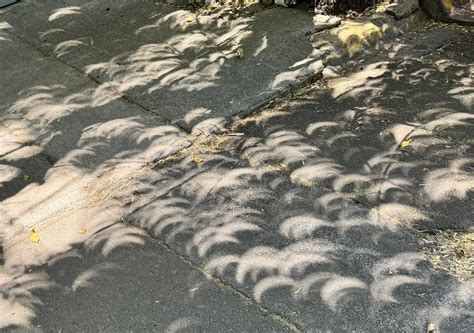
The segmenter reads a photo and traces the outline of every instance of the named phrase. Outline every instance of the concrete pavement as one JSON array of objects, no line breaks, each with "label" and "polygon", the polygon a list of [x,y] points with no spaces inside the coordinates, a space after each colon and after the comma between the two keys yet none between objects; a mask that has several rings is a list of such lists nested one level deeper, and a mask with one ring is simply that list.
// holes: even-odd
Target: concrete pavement
[{"label": "concrete pavement", "polygon": [[[439,247],[426,233],[447,229],[472,234],[472,93],[472,31],[405,21],[395,22],[379,12],[321,34],[307,35],[315,29],[311,14],[275,7],[253,15],[230,18],[226,13],[194,17],[187,12],[152,1],[136,4],[123,1],[77,1],[45,2],[27,1],[0,14],[0,169],[0,234],[2,238],[0,328],[45,331],[306,331],[425,331],[429,322],[446,331],[468,331],[472,325],[472,281],[467,277],[471,250],[460,243],[453,250],[454,275],[443,272],[425,246],[424,239]],[[243,120],[234,120],[291,89],[297,96],[276,103]],[[301,90],[296,89],[320,76],[324,66],[325,80]],[[200,135],[228,123],[223,133]],[[409,24],[420,28],[403,34],[401,29]]]},{"label": "concrete pavement", "polygon": [[[14,8],[8,13],[9,23],[15,25],[15,32],[38,49],[87,74],[102,84],[100,88],[114,90],[171,122],[177,122],[187,130],[211,118],[218,123],[227,118],[253,110],[273,96],[296,82],[318,74],[322,67],[317,64],[309,66],[320,59],[312,58],[313,47],[305,34],[312,24],[313,16],[302,11],[289,13],[285,9],[277,8],[248,17],[244,16],[231,20],[224,14],[198,17],[188,22],[189,12],[153,1],[144,1],[138,6],[127,1],[104,1],[100,2],[76,1],[67,6],[56,2],[51,2]],[[236,52],[242,48],[244,55],[241,59]]]}]

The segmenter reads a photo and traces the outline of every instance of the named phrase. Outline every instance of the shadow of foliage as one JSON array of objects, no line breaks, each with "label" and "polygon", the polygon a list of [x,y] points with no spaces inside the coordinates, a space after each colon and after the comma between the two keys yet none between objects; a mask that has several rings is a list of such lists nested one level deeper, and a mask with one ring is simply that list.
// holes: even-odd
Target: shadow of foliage
[{"label": "shadow of foliage", "polygon": [[[473,207],[472,110],[472,59],[467,55],[458,55],[455,48],[420,54],[411,44],[401,48],[384,45],[390,59],[350,61],[351,73],[331,78],[300,95],[233,124],[232,131],[220,135],[228,144],[214,149],[170,123],[179,118],[191,133],[205,125],[222,125],[226,117],[214,116],[206,100],[195,99],[195,105],[155,115],[146,102],[157,98],[177,99],[182,94],[198,94],[215,87],[218,92],[234,87],[223,79],[243,44],[256,66],[258,55],[279,39],[276,33],[254,31],[253,16],[228,20],[215,14],[189,23],[184,10],[147,13],[147,24],[130,22],[129,37],[156,33],[155,42],[145,43],[137,37],[130,49],[124,51],[121,40],[115,40],[116,54],[100,53],[103,60],[75,59],[72,63],[99,82],[79,81],[69,85],[52,82],[27,87],[3,109],[0,119],[1,218],[2,239],[19,232],[23,235],[3,247],[0,275],[0,313],[16,313],[0,321],[0,328],[27,327],[42,321],[35,312],[46,307],[40,296],[56,288],[73,294],[91,287],[96,280],[128,268],[106,264],[117,251],[146,247],[148,233],[163,241],[168,247],[256,302],[306,329],[359,330],[408,330],[434,322],[441,328],[469,331],[472,323],[472,280],[462,284],[433,270],[418,249],[415,230],[459,229],[472,230],[469,206]],[[280,83],[299,77],[308,62],[316,63],[316,54],[328,62],[341,57],[323,40],[307,45],[300,62],[293,64],[278,56],[279,66],[266,68],[272,79],[267,89],[278,89]],[[83,35],[62,41],[60,28],[53,26],[39,34],[55,56],[66,62],[78,47],[96,47]],[[80,17],[84,8],[51,6],[47,20],[53,24]],[[33,244],[24,232],[41,221],[41,243]],[[192,327],[194,318],[186,317],[170,326]],[[176,31],[176,35],[163,39],[157,27]],[[102,258],[99,263],[74,263],[89,256]],[[473,44],[470,36],[466,48]]]}]

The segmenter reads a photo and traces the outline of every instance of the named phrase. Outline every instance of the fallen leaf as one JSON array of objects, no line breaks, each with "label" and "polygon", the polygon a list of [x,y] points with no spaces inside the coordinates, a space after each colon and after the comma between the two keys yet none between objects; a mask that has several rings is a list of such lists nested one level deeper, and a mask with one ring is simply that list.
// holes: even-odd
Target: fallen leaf
[{"label": "fallen leaf", "polygon": [[195,155],[194,155],[192,159],[194,163],[195,162],[196,164],[200,164],[203,163],[204,159],[202,157]]},{"label": "fallen leaf", "polygon": [[187,18],[187,22],[191,23],[192,22],[196,20],[196,15],[194,14],[190,14]]},{"label": "fallen leaf", "polygon": [[435,333],[436,331],[436,327],[433,323],[429,323],[427,327],[427,333]]},{"label": "fallen leaf", "polygon": [[39,235],[36,231],[35,229],[32,229],[31,228],[30,233],[29,237],[32,242],[36,244],[39,243],[40,239]]},{"label": "fallen leaf", "polygon": [[24,182],[28,182],[30,178],[28,175],[23,175],[22,179]]},{"label": "fallen leaf", "polygon": [[413,139],[405,139],[407,140],[403,140],[400,144],[401,149],[402,148],[406,148],[407,147],[411,144],[412,140]]},{"label": "fallen leaf", "polygon": [[244,57],[244,52],[243,48],[238,48],[237,50],[237,54],[240,59],[243,59]]},{"label": "fallen leaf", "polygon": [[85,234],[86,232],[87,231],[85,227],[81,227],[79,230],[79,234]]}]

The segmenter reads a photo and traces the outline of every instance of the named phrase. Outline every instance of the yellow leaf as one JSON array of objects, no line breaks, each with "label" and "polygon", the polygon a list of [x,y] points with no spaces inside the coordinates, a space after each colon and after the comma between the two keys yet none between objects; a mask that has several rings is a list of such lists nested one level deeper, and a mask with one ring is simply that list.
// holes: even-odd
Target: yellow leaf
[{"label": "yellow leaf", "polygon": [[427,327],[427,333],[432,333],[436,332],[436,327],[433,323],[429,323]]},{"label": "yellow leaf", "polygon": [[191,23],[192,22],[196,20],[196,15],[194,14],[190,14],[187,18],[187,22]]},{"label": "yellow leaf", "polygon": [[85,227],[81,227],[79,230],[79,234],[85,234],[86,232],[87,231]]},{"label": "yellow leaf", "polygon": [[400,144],[401,149],[402,148],[406,148],[407,147],[411,144],[412,140],[413,139],[405,139],[407,140],[403,140]]},{"label": "yellow leaf", "polygon": [[195,155],[194,155],[192,159],[194,163],[195,162],[197,164],[203,163],[204,159],[202,157]]},{"label": "yellow leaf", "polygon": [[238,48],[237,50],[237,54],[240,59],[243,59],[244,57],[244,52],[243,48]]},{"label": "yellow leaf", "polygon": [[32,242],[37,244],[38,242],[39,244],[40,239],[39,234],[34,230],[36,229],[32,229],[31,228],[29,237]]}]

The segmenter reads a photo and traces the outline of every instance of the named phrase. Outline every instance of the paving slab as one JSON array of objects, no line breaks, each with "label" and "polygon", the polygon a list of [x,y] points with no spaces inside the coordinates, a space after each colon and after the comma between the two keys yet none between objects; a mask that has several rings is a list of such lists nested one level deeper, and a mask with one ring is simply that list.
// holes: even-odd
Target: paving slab
[{"label": "paving slab", "polygon": [[[189,12],[152,1],[143,1],[138,5],[123,1],[87,1],[51,2],[44,4],[26,1],[23,6],[19,6],[2,15],[2,19],[14,27],[12,31],[48,54],[87,73],[105,85],[111,85],[133,100],[138,101],[147,108],[173,122],[178,122],[189,130],[200,121],[210,118],[225,119],[250,112],[263,103],[272,99],[282,90],[289,89],[309,77],[321,74],[321,66],[309,66],[319,60],[312,56],[313,46],[306,34],[314,25],[312,15],[303,11],[296,11],[280,8],[265,10],[249,17],[243,16],[231,19],[224,14],[201,16],[188,22]],[[189,114],[202,109],[207,111],[189,122],[184,119]],[[238,57],[238,49],[243,49],[243,58]],[[32,12],[36,19],[31,22]]]},{"label": "paving slab", "polygon": [[141,107],[123,99],[116,92],[105,89],[75,69],[43,54],[37,49],[10,33],[8,40],[1,40],[0,58],[1,82],[3,88],[0,92],[0,163],[3,167],[14,168],[19,172],[16,176],[2,182],[1,223],[4,227],[1,232],[3,239],[8,239],[57,213],[66,207],[92,195],[94,191],[86,190],[93,183],[98,185],[94,190],[100,191],[100,186],[105,187],[121,178],[125,178],[145,165],[170,155],[189,144],[185,132],[171,125],[158,115],[148,112]]},{"label": "paving slab", "polygon": [[[17,278],[21,289],[34,292],[34,297],[12,300],[17,305],[4,308],[0,317],[0,328],[8,332],[16,326],[29,331],[49,332],[54,331],[86,331],[109,332],[139,331],[156,332],[215,332],[219,331],[234,332],[289,332],[289,328],[279,322],[257,305],[251,303],[230,289],[207,280],[203,274],[156,242],[140,235],[140,244],[126,243],[117,244],[107,256],[99,255],[101,248],[85,248],[79,245],[73,246],[59,258],[48,261],[48,265],[38,267],[30,266],[22,279],[18,279],[20,274],[6,270],[2,271],[2,281]],[[21,247],[23,252],[27,253],[31,251],[30,246],[18,244],[17,249]],[[36,310],[34,316],[28,317],[28,311],[31,307]],[[10,292],[10,286],[4,284],[6,294]],[[101,232],[110,232],[114,227]],[[31,283],[23,284],[27,278]],[[41,299],[40,305],[34,299]],[[42,241],[49,242],[46,236]]]},{"label": "paving slab", "polygon": [[47,57],[36,49],[23,42],[17,37],[7,32],[14,28],[2,20],[5,27],[4,32],[4,39],[0,39],[0,70],[2,74],[0,81],[2,87],[1,96],[0,107],[4,110],[16,101],[26,89],[30,89],[36,86],[47,86],[67,87],[72,89],[91,82],[85,77],[78,74],[77,70],[60,63],[54,59]]},{"label": "paving slab", "polygon": [[[396,53],[404,43],[393,46],[394,57],[389,60],[384,56],[366,59],[358,69],[327,81],[302,94],[234,124],[235,133],[228,148],[216,153],[198,152],[200,163],[190,156],[135,180],[134,187],[141,197],[130,205],[127,220],[165,242],[173,250],[284,318],[303,331],[403,331],[424,332],[430,322],[441,330],[468,332],[473,322],[473,294],[468,261],[472,254],[463,256],[457,269],[464,271],[465,281],[461,282],[441,267],[433,270],[436,260],[424,253],[420,235],[456,231],[472,236],[472,220],[469,216],[473,202],[472,143],[472,106],[463,102],[471,96],[470,57],[461,50],[471,48],[472,38],[467,32],[455,35],[440,48],[433,48],[421,58],[407,58],[405,53]],[[408,44],[422,45],[438,32],[441,40],[447,33],[441,28],[409,40]],[[464,91],[460,99],[454,91]]]}]

